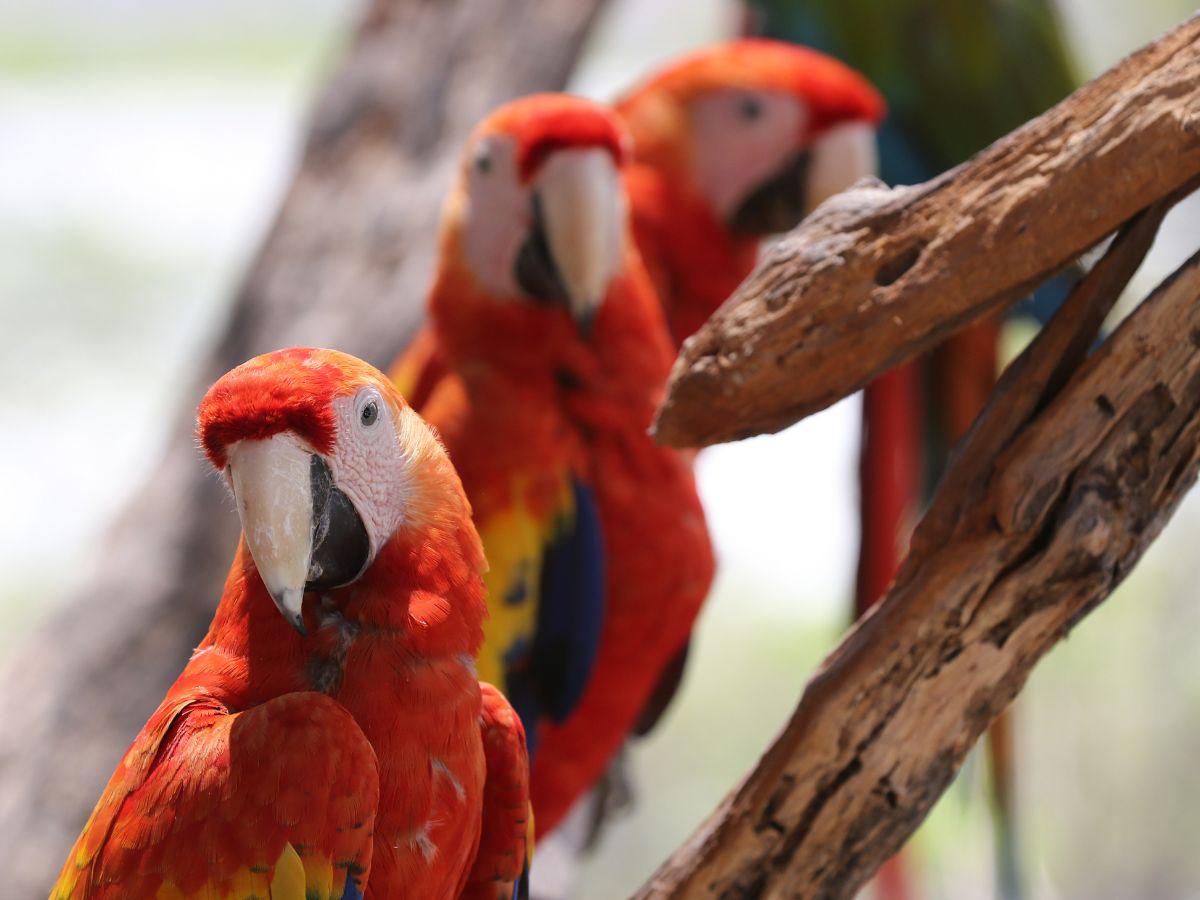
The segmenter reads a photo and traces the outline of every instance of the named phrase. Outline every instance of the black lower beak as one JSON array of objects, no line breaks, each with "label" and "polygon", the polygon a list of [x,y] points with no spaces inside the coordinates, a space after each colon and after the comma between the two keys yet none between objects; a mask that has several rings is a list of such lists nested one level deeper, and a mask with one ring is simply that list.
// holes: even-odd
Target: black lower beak
[{"label": "black lower beak", "polygon": [[330,469],[324,459],[314,453],[312,457],[310,472],[313,503],[313,547],[305,590],[324,591],[343,586],[357,579],[365,569],[369,560],[370,544],[366,527],[350,499],[334,484]]},{"label": "black lower beak", "polygon": [[529,233],[519,251],[515,265],[515,280],[522,291],[535,301],[548,304],[560,304],[569,309],[569,296],[562,277],[552,255],[546,234],[544,219],[539,198],[535,193],[532,200],[532,221]]},{"label": "black lower beak", "polygon": [[729,231],[740,237],[762,237],[787,231],[796,226],[806,215],[808,195],[807,184],[810,162],[808,150],[796,154],[778,173],[759,185],[739,205],[728,222]]}]

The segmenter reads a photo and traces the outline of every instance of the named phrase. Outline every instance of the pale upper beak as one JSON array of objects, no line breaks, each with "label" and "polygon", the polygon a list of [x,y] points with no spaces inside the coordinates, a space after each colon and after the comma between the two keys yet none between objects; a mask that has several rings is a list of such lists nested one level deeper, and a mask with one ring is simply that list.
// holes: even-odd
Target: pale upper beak
[{"label": "pale upper beak", "polygon": [[620,267],[626,216],[625,200],[618,170],[609,151],[599,148],[561,150],[551,155],[543,164],[535,180],[534,189],[550,257],[558,274],[569,310],[585,334],[607,292],[608,286]]},{"label": "pale upper beak", "polygon": [[302,601],[312,554],[313,538],[312,518],[311,455],[291,433],[281,433],[267,439],[241,441],[229,449],[228,458],[235,499],[246,543],[265,586],[286,619],[303,633]]},{"label": "pale upper beak", "polygon": [[228,467],[245,540],[263,583],[283,617],[304,635],[303,598],[306,591],[330,589],[349,583],[360,575],[369,561],[370,544],[365,525],[350,501],[333,483],[328,464],[305,446],[289,431],[265,439],[239,441],[227,450]]},{"label": "pale upper beak", "polygon": [[828,128],[811,146],[807,183],[806,212],[810,211],[830,197],[846,189],[861,179],[878,175],[878,163],[876,133],[874,126],[866,122],[849,122]]}]

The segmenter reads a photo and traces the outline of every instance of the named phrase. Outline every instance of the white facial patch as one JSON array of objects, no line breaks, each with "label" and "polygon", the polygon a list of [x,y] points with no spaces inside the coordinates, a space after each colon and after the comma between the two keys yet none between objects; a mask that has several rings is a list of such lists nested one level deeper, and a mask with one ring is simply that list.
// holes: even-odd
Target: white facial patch
[{"label": "white facial patch", "polygon": [[379,549],[404,522],[411,482],[409,462],[398,437],[392,409],[375,387],[364,387],[353,395],[338,398],[333,403],[336,425],[335,448],[328,461],[335,485],[350,499],[366,527],[373,558]]},{"label": "white facial patch", "polygon": [[702,95],[691,103],[692,148],[699,187],[720,219],[727,220],[754,189],[777,173],[797,153],[808,118],[808,110],[796,96],[783,92],[746,90],[730,88]]},{"label": "white facial patch", "polygon": [[520,292],[514,276],[516,259],[522,243],[530,228],[532,218],[529,189],[520,183],[516,157],[516,145],[512,137],[499,135],[482,139],[475,145],[466,178],[466,205],[463,218],[463,230],[467,260],[482,286],[490,292],[501,297],[517,296]]}]

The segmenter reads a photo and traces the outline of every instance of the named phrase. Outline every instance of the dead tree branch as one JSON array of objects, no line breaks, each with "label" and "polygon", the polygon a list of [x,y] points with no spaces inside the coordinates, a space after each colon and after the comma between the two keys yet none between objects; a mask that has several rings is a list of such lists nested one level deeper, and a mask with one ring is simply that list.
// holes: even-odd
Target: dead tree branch
[{"label": "dead tree branch", "polygon": [[1200,454],[1200,253],[1150,296],[1100,349],[1085,357],[1105,314],[1140,263],[1176,194],[1133,218],[1041,335],[1005,373],[991,402],[963,443],[912,543],[910,555],[885,600],[852,629],[810,682],[792,719],[749,776],[639,893],[638,897],[849,897],[906,840],[947,786],[979,735],[1020,690],[1034,664],[1127,575],[1195,480]]},{"label": "dead tree branch", "polygon": [[780,429],[850,393],[969,322],[1018,299],[1094,245],[1150,203],[1169,195],[1200,172],[1200,15],[1126,59],[1035,120],[992,145],[969,162],[923,185],[889,190],[879,185],[863,186],[828,202],[772,251],[734,295],[685,346],[677,362],[655,430],[661,442],[677,446],[700,446]]},{"label": "dead tree branch", "polygon": [[204,632],[236,541],[237,526],[216,479],[208,478],[193,445],[194,409],[205,388],[223,372],[259,352],[294,344],[334,346],[384,365],[400,349],[422,315],[441,201],[463,137],[485,112],[514,95],[562,87],[601,0],[373,0],[345,56],[315,105],[302,162],[269,235],[256,257],[219,343],[199,368],[192,388],[183,398],[165,456],[105,539],[95,572],[9,659],[0,677],[0,765],[0,841],[7,849],[6,896],[42,896],[116,762]]}]

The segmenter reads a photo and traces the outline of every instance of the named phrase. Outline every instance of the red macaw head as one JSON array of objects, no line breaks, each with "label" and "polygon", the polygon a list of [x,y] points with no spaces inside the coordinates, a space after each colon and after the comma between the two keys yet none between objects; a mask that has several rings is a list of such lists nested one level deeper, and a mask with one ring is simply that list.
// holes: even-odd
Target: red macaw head
[{"label": "red macaw head", "polygon": [[875,128],[885,113],[882,98],[862,76],[833,58],[804,47],[765,39],[741,39],[708,47],[667,66],[621,99],[616,107],[633,138],[635,162],[649,165],[678,189],[701,199],[732,233],[748,237],[761,237],[791,228],[819,202],[876,170]]},{"label": "red macaw head", "polygon": [[329,591],[360,579],[390,539],[403,530],[441,527],[446,519],[470,514],[461,484],[438,440],[382,373],[352,356],[329,350],[294,348],[257,356],[226,374],[211,387],[199,406],[198,441],[215,468],[224,474],[235,498],[246,544],[267,590],[286,619],[304,633],[303,598],[307,591]]},{"label": "red macaw head", "polygon": [[[558,93],[525,97],[499,108],[479,125],[466,143],[457,182],[448,200],[443,221],[440,277],[442,290],[434,289],[434,312],[442,326],[463,331],[476,328],[492,343],[547,330],[552,321],[587,335],[615,276],[623,269],[629,217],[620,172],[626,154],[627,136],[610,110],[586,99]],[[457,277],[453,288],[446,286],[449,274]]]}]

